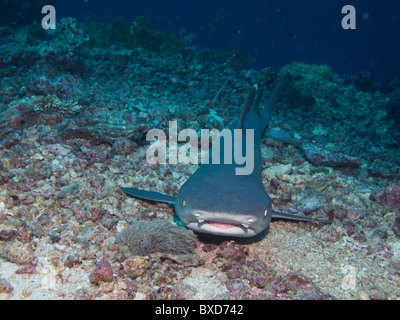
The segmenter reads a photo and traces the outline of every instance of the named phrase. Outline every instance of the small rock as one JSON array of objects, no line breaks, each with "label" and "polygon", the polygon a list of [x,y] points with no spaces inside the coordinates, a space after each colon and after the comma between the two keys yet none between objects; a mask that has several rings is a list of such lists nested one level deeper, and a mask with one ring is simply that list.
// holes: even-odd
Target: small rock
[{"label": "small rock", "polygon": [[64,263],[64,267],[65,266],[69,268],[72,268],[76,266],[77,265],[81,265],[82,263],[82,262],[79,258],[75,256],[69,255]]},{"label": "small rock", "polygon": [[299,193],[296,200],[296,204],[300,211],[306,215],[312,214],[328,204],[328,197],[324,194],[318,190],[312,187],[307,187]]},{"label": "small rock", "polygon": [[242,245],[238,245],[233,241],[227,241],[223,243],[222,243],[219,248],[220,249],[217,253],[217,257],[222,257],[229,261],[229,260],[234,261],[241,263],[245,263],[246,258],[249,252],[248,246]]},{"label": "small rock", "polygon": [[90,274],[89,278],[90,282],[96,285],[99,285],[101,281],[102,282],[109,282],[113,281],[113,273],[112,268],[109,262],[103,259],[98,263],[97,264],[94,271]]},{"label": "small rock", "polygon": [[[0,201],[0,214],[4,214],[5,212],[5,205],[3,201]],[[0,182],[1,185],[3,183],[1,182]],[[1,181],[1,176],[0,179]]]},{"label": "small rock", "polygon": [[340,167],[347,167],[356,168],[360,167],[362,163],[359,159],[341,153],[337,153],[326,150],[320,147],[310,143],[303,143],[303,151],[306,159],[313,164],[317,166]]},{"label": "small rock", "polygon": [[15,238],[16,238],[18,234],[16,228],[14,227],[15,228],[10,228],[0,229],[0,241],[11,241]]},{"label": "small rock", "polygon": [[37,257],[33,254],[36,248],[36,244],[33,242],[29,243],[25,243],[15,240],[11,242],[6,242],[6,245],[4,247],[0,247],[0,256],[15,264],[20,265],[29,265],[36,266],[37,262]]},{"label": "small rock", "polygon": [[172,288],[171,297],[174,300],[187,300],[192,299],[194,298],[192,297],[196,295],[198,291],[194,287],[184,283],[180,283],[178,284]]},{"label": "small rock", "polygon": [[158,256],[163,260],[167,259],[170,260],[175,263],[188,267],[196,267],[202,265],[206,264],[205,263],[204,259],[201,259],[198,255],[194,254],[178,254],[174,255],[174,254],[163,253],[159,253],[151,256]]},{"label": "small rock", "polygon": [[237,279],[227,280],[226,286],[231,296],[235,299],[246,299],[248,294],[250,293],[251,289],[247,281]]},{"label": "small rock", "polygon": [[363,231],[359,231],[361,232],[356,232],[358,233],[354,234],[353,238],[357,241],[361,242],[365,242],[367,239],[365,233]]},{"label": "small rock", "polygon": [[64,144],[58,143],[56,144],[52,144],[48,146],[48,150],[52,153],[57,156],[57,155],[66,156],[70,154],[71,152],[71,147],[68,146]]},{"label": "small rock", "polygon": [[202,250],[205,252],[209,252],[214,250],[218,247],[214,244],[205,244],[202,246]]},{"label": "small rock", "polygon": [[121,155],[127,155],[132,154],[135,149],[137,148],[137,144],[134,142],[125,138],[117,138],[113,144],[112,147],[112,149],[116,154]]},{"label": "small rock", "polygon": [[281,278],[279,283],[276,288],[278,292],[283,293],[288,293],[293,296],[297,299],[316,300],[324,299],[328,299],[333,298],[321,292],[321,290],[308,278],[300,274],[297,274],[290,272],[285,277]]},{"label": "small rock", "polygon": [[396,217],[394,224],[393,229],[392,229],[395,234],[399,239],[400,237],[400,214],[397,214]]},{"label": "small rock", "polygon": [[368,297],[372,300],[386,300],[387,298],[386,294],[383,292],[375,290],[374,290],[370,293],[369,293]]},{"label": "small rock", "polygon": [[27,266],[23,267],[15,271],[16,274],[36,274],[37,272],[35,267],[31,266]]},{"label": "small rock", "polygon": [[22,297],[26,298],[30,296],[31,296],[32,292],[32,288],[30,287],[26,287],[28,288],[24,288],[21,293]]},{"label": "small rock", "polygon": [[224,271],[227,270],[227,273],[228,279],[237,279],[241,278],[245,275],[245,271],[241,266],[241,265],[236,263],[234,264],[233,264],[228,263],[223,265],[223,269]]},{"label": "small rock", "polygon": [[0,293],[10,293],[14,290],[13,289],[10,283],[4,279],[2,278],[0,278]]},{"label": "small rock", "polygon": [[382,189],[379,193],[375,195],[371,195],[372,200],[377,200],[379,203],[384,204],[388,206],[393,210],[400,210],[400,183],[396,184],[387,186]]},{"label": "small rock", "polygon": [[145,256],[135,256],[126,260],[123,264],[125,272],[128,277],[132,279],[135,279],[140,276],[144,276],[150,268],[151,266],[151,262],[149,261],[149,257]]},{"label": "small rock", "polygon": [[104,215],[105,211],[104,211],[99,203],[92,203],[90,207],[85,214],[85,217],[90,220],[95,221],[99,219]]},{"label": "small rock", "polygon": [[264,276],[258,276],[260,277],[256,277],[255,282],[256,287],[259,288],[263,288],[268,284],[269,280],[269,278]]},{"label": "small rock", "polygon": [[171,300],[172,290],[172,288],[170,287],[163,286],[153,291],[146,296],[146,299],[153,300]]},{"label": "small rock", "polygon": [[73,194],[79,190],[79,184],[74,182],[73,182],[68,185],[61,188],[57,194],[54,198],[57,199],[61,199],[65,197],[70,194]]}]

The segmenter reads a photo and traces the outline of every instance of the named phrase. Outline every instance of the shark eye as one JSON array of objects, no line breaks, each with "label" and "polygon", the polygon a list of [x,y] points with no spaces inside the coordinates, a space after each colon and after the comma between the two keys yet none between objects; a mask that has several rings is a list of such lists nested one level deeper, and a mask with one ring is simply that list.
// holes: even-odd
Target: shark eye
[{"label": "shark eye", "polygon": [[186,201],[182,196],[180,201],[183,208],[184,207],[186,206]]}]

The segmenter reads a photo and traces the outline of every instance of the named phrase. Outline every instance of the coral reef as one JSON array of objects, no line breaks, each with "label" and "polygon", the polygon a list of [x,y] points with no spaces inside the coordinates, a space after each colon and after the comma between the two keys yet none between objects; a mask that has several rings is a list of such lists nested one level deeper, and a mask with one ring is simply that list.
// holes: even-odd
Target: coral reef
[{"label": "coral reef", "polygon": [[54,94],[43,96],[37,96],[33,95],[11,103],[9,105],[11,109],[16,108],[21,105],[26,106],[27,112],[31,111],[39,113],[51,113],[56,112],[74,114],[78,112],[81,108],[77,101],[62,101]]},{"label": "coral reef", "polygon": [[[84,44],[89,38],[80,24],[75,18],[62,18],[57,29],[57,37],[58,41],[56,42],[57,46],[56,46],[57,50],[72,52],[77,50],[84,45]],[[57,47],[60,46],[59,50]]]},{"label": "coral reef", "polygon": [[[87,46],[92,47],[109,47],[115,45],[123,49],[129,49],[142,48],[156,52],[160,52],[174,54],[179,54],[184,57],[187,57],[187,52],[182,42],[174,34],[167,31],[156,31],[151,28],[151,22],[145,17],[141,16],[134,19],[134,21],[130,24],[121,18],[113,20],[111,26],[91,21],[83,23],[83,28],[88,35],[87,42]],[[120,66],[124,58],[121,56],[113,56],[113,62]]]},{"label": "coral reef", "polygon": [[325,65],[310,65],[302,63],[292,63],[282,67],[278,74],[291,73],[295,79],[289,89],[289,93],[286,95],[285,100],[289,105],[296,108],[300,108],[305,111],[312,110],[315,112],[321,112],[319,105],[319,101],[332,101],[338,93],[338,88],[336,84],[339,80],[338,76],[333,71],[331,68]]},{"label": "coral reef", "polygon": [[148,255],[155,252],[178,253],[184,254],[193,252],[196,246],[197,239],[193,231],[174,225],[164,220],[156,219],[158,220],[146,221],[134,221],[128,228],[124,230],[118,235],[117,240],[128,245],[133,255]]},{"label": "coral reef", "polygon": [[395,125],[397,129],[400,129],[400,88],[399,88],[390,93],[389,96],[389,100],[386,106],[387,114],[388,112],[388,117],[389,119],[393,119]]},{"label": "coral reef", "polygon": [[353,82],[355,87],[363,91],[373,91],[374,87],[374,82],[372,74],[368,71],[361,71],[355,76]]},{"label": "coral reef", "polygon": [[308,76],[318,79],[329,81],[337,81],[338,77],[329,66],[325,65],[318,65],[302,63],[293,63],[285,65],[281,68],[280,72],[281,74],[290,73],[297,75],[301,75]]},{"label": "coral reef", "polygon": [[375,195],[374,195],[373,199],[378,201],[383,204],[388,206],[391,210],[398,211],[400,210],[400,184],[398,183],[399,184],[394,184],[384,187],[380,192]]}]

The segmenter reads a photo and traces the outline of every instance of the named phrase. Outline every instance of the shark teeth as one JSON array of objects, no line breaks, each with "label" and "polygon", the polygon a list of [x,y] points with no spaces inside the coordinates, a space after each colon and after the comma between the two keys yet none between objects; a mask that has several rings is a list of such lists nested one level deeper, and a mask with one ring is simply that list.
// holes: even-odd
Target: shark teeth
[{"label": "shark teeth", "polygon": [[249,225],[244,223],[245,224],[242,224],[243,227],[247,229],[249,228]]},{"label": "shark teeth", "polygon": [[205,220],[200,216],[200,213],[194,213],[194,215],[197,219],[198,223],[200,224],[204,223]]}]

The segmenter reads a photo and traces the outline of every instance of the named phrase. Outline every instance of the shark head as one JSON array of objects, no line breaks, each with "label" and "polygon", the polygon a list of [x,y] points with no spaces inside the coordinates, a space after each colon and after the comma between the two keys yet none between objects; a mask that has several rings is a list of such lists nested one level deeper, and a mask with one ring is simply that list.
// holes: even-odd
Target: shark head
[{"label": "shark head", "polygon": [[175,202],[175,210],[177,215],[186,226],[194,231],[223,236],[244,237],[251,237],[258,234],[267,228],[271,220],[272,212],[271,200],[262,185],[256,185],[244,179],[233,183],[228,180],[220,180],[208,175],[192,176],[180,189]]}]

